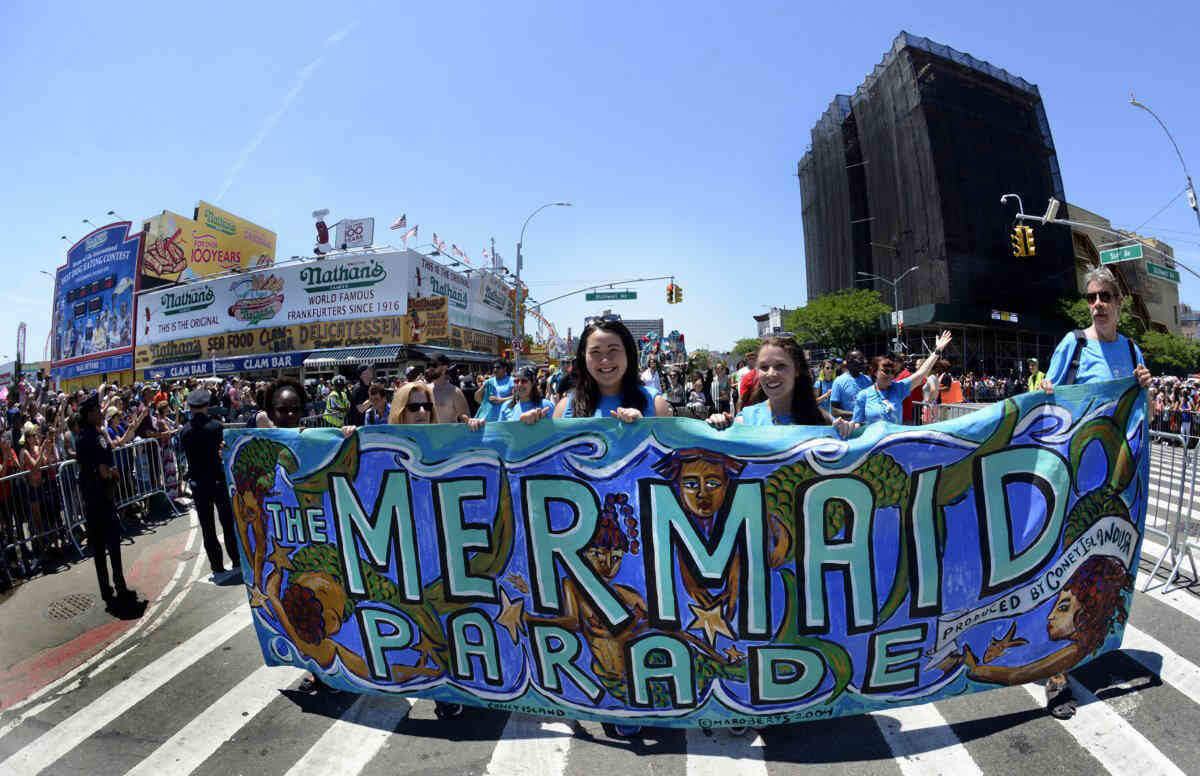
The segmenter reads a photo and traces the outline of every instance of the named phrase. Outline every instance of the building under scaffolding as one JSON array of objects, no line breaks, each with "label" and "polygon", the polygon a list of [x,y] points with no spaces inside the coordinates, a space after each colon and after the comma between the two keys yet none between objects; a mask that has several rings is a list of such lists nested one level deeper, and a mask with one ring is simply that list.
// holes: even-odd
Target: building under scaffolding
[{"label": "building under scaffolding", "polygon": [[[863,272],[893,279],[914,265],[919,268],[900,283],[899,300],[905,326],[904,342],[919,353],[921,337],[939,328],[955,329],[954,368],[997,373],[1020,368],[1030,355],[1046,359],[1065,327],[1053,312],[1059,298],[1076,294],[1075,263],[1070,230],[1040,227],[1036,233],[1037,257],[1013,258],[1010,241],[1014,210],[1000,204],[1001,194],[1017,193],[1030,211],[1040,211],[1051,197],[1066,202],[1052,137],[1037,86],[992,65],[923,38],[901,33],[883,60],[851,96],[838,94],[812,130],[812,144],[799,164],[809,298],[856,286]],[[875,283],[887,303],[892,303],[891,286]]]}]

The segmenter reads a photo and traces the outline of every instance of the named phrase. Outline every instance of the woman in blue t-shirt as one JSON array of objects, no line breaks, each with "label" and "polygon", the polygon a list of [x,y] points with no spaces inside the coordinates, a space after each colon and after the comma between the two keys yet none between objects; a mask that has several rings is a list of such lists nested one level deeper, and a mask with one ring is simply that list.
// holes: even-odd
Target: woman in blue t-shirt
[{"label": "woman in blue t-shirt", "polygon": [[[523,367],[517,371],[513,378],[514,393],[511,399],[502,406],[499,420],[502,422],[518,420],[527,424],[535,423],[553,412],[554,404],[542,396],[537,383],[535,370],[531,367]],[[482,429],[487,421],[479,418],[471,418],[466,422],[471,431]]]},{"label": "woman in blue t-shirt", "polygon": [[743,409],[734,416],[729,413],[718,413],[708,417],[708,423],[718,429],[726,428],[735,423],[749,425],[801,425],[834,426],[842,437],[847,436],[857,428],[856,424],[843,418],[833,419],[818,406],[807,361],[799,344],[792,337],[768,337],[761,343],[756,359],[757,383],[747,400]]},{"label": "woman in blue t-shirt", "polygon": [[944,331],[936,338],[934,351],[926,358],[914,373],[902,379],[894,379],[904,367],[885,356],[876,356],[870,363],[867,369],[873,383],[857,395],[854,402],[853,421],[865,425],[880,421],[898,423],[902,421],[902,403],[909,395],[913,384],[922,385],[940,359],[942,352],[952,339],[950,331]]},{"label": "woman in blue t-shirt", "polygon": [[[1085,275],[1085,296],[1093,324],[1083,331],[1082,343],[1074,332],[1069,332],[1060,342],[1053,353],[1042,387],[1047,394],[1052,394],[1056,385],[1102,381],[1134,376],[1144,390],[1149,387],[1152,377],[1143,362],[1140,350],[1123,335],[1118,333],[1117,326],[1123,299],[1121,291],[1111,270],[1104,266],[1091,268]],[[1047,706],[1052,715],[1061,720],[1074,716],[1077,704],[1064,673],[1048,678],[1046,685]],[[1071,366],[1078,349],[1078,363],[1074,371]]]},{"label": "woman in blue t-shirt", "polygon": [[511,367],[508,362],[501,359],[496,361],[493,365],[493,376],[487,379],[475,393],[475,398],[479,403],[479,407],[474,417],[487,421],[499,421],[502,406],[513,396],[513,380],[510,373]]},{"label": "woman in blue t-shirt", "polygon": [[831,413],[831,397],[834,381],[837,375],[836,368],[832,360],[826,359],[822,363],[814,384],[814,391],[816,395],[818,406],[827,413]]},{"label": "woman in blue t-shirt", "polygon": [[645,417],[673,415],[670,406],[664,397],[643,385],[637,370],[638,358],[636,344],[628,329],[618,320],[601,320],[589,324],[581,334],[574,364],[574,373],[578,376],[576,388],[559,402],[552,415],[556,418],[589,417],[614,417],[624,422],[630,422]]}]

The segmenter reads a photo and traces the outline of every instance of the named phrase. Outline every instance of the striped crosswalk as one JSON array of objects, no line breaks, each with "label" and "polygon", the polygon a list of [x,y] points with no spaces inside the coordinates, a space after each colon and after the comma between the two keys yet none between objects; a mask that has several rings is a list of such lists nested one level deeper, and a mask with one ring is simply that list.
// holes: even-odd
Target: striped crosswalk
[{"label": "striped crosswalk", "polygon": [[[1200,718],[1200,595],[1185,588],[1136,593],[1121,653],[1103,656],[1071,676],[1079,711],[1071,720],[1057,721],[1044,714],[1044,688],[1028,685],[876,712],[866,717],[732,734],[726,731],[677,730],[647,731],[645,741],[608,740],[597,725],[471,709],[458,719],[437,719],[431,701],[411,698],[343,695],[309,696],[296,693],[300,669],[264,667],[241,590],[204,586],[191,593],[220,615],[187,617],[196,603],[163,602],[177,617],[148,626],[164,644],[153,649],[143,637],[122,645],[81,676],[69,675],[50,691],[0,715],[0,773],[21,776],[94,771],[137,774],[197,774],[243,772],[300,776],[311,774],[458,773],[529,776],[585,773],[778,776],[795,773],[980,774],[1017,772],[1175,774],[1200,772],[1200,752],[1171,744],[1180,734],[1171,725]],[[1177,487],[1177,473],[1153,456],[1152,495]],[[1166,539],[1146,539],[1139,589]],[[198,563],[179,573],[180,581],[195,581]],[[217,676],[198,691],[197,672]],[[1143,704],[1172,704],[1147,712]],[[113,757],[114,747],[124,747],[125,757]]]}]

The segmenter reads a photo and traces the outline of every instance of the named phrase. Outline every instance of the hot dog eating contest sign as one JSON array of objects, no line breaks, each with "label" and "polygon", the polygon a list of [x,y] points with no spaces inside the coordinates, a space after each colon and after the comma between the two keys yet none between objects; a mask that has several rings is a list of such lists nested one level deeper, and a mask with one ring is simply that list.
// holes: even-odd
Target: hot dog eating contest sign
[{"label": "hot dog eating contest sign", "polygon": [[407,304],[407,275],[397,254],[379,253],[269,268],[145,293],[138,298],[136,366],[140,368],[217,356],[354,346],[360,344],[392,344],[402,342]]}]

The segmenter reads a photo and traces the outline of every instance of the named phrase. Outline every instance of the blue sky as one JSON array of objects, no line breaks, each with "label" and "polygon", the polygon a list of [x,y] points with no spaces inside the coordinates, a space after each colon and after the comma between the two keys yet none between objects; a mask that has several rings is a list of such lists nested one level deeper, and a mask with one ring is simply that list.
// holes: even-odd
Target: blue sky
[{"label": "blue sky", "polygon": [[[531,222],[525,240],[526,276],[533,295],[547,298],[595,282],[673,273],[685,290],[684,304],[665,306],[664,282],[638,285],[639,301],[609,303],[626,317],[659,317],[686,334],[689,346],[723,348],[753,332],[752,316],[771,305],[794,306],[806,300],[801,208],[795,166],[809,142],[809,130],[836,92],[852,92],[903,29],[952,46],[1039,84],[1056,144],[1068,198],[1127,227],[1137,227],[1182,191],[1185,179],[1170,143],[1150,116],[1127,105],[1131,89],[1166,121],[1196,175],[1200,176],[1200,105],[1196,81],[1200,6],[1193,2],[1115,3],[834,3],[365,3],[68,4],[9,2],[0,29],[0,91],[8,108],[0,223],[11,240],[0,320],[0,356],[12,357],[18,320],[29,322],[28,358],[38,359],[48,331],[52,269],[63,261],[66,247],[110,209],[135,222],[166,209],[185,212],[205,198],[278,232],[280,257],[312,252],[312,209],[330,207],[331,218],[375,216],[378,242],[388,239],[387,223],[399,215],[478,257],[491,236],[510,265],[524,216],[543,202],[569,199],[575,207],[547,209]],[[1200,228],[1182,196],[1141,230],[1174,244],[1178,259],[1200,271]],[[575,297],[545,308],[562,331],[603,307]],[[1200,304],[1200,281],[1185,274],[1182,301]]]}]

